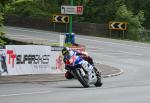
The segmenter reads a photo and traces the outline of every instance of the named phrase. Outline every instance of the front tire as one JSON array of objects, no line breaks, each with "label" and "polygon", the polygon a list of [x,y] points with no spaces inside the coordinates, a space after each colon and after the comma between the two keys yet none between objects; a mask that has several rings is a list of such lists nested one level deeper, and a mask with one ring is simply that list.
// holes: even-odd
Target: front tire
[{"label": "front tire", "polygon": [[81,73],[80,69],[76,69],[75,71],[74,69],[74,73],[76,77],[83,86],[85,88],[91,87],[90,86],[90,84],[88,82],[88,78],[84,77]]}]

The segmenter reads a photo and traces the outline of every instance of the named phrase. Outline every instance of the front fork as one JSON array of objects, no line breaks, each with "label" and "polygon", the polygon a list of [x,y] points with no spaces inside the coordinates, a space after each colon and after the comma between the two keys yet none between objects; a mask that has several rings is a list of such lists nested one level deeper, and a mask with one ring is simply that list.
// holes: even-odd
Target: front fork
[{"label": "front fork", "polygon": [[84,76],[86,75],[84,70],[82,69],[84,68],[80,69],[80,71],[83,77]]},{"label": "front fork", "polygon": [[[88,72],[89,83],[96,83],[97,79],[97,76],[95,70],[92,65],[90,65],[86,60],[82,65],[82,66],[86,72]],[[83,72],[85,73],[84,70]]]}]

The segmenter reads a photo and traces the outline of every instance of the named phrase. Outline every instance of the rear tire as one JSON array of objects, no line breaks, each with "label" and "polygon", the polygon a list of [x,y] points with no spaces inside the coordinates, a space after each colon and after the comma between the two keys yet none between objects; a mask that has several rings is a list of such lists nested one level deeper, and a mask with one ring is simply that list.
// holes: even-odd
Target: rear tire
[{"label": "rear tire", "polygon": [[79,69],[76,69],[74,72],[74,73],[76,76],[76,77],[83,86],[85,88],[91,87],[90,86],[88,82],[88,79],[83,76],[82,75]]},{"label": "rear tire", "polygon": [[97,76],[97,81],[94,85],[97,87],[101,87],[103,83],[101,81],[101,74],[100,74],[98,75]]}]

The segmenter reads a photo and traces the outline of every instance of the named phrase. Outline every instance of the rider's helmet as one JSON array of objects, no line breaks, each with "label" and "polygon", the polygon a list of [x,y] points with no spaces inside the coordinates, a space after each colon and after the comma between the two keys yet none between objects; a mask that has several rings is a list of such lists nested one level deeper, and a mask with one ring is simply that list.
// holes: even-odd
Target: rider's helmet
[{"label": "rider's helmet", "polygon": [[67,47],[64,47],[62,50],[62,55],[64,56],[69,54],[69,50],[71,50]]}]

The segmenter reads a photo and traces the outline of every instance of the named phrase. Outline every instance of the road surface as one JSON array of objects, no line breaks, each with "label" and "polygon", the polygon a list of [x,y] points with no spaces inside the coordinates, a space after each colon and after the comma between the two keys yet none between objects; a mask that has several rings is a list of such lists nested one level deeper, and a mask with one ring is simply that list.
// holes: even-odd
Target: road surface
[{"label": "road surface", "polygon": [[[83,88],[79,82],[75,80],[56,82],[42,83],[36,84],[38,83],[31,83],[23,84],[25,83],[13,84],[0,84],[0,103],[57,103],[150,103],[150,44],[140,43],[128,41],[124,41],[111,39],[102,38],[87,36],[76,35],[76,42],[86,45],[88,53],[93,57],[96,62],[103,64],[109,65],[123,70],[124,74],[115,77],[103,79],[103,86],[97,88],[93,86],[90,88]],[[7,32],[9,36],[14,36],[14,38],[22,37],[31,39],[42,39],[47,41],[51,43],[58,42],[60,33],[30,29],[11,27],[7,27]]]}]

